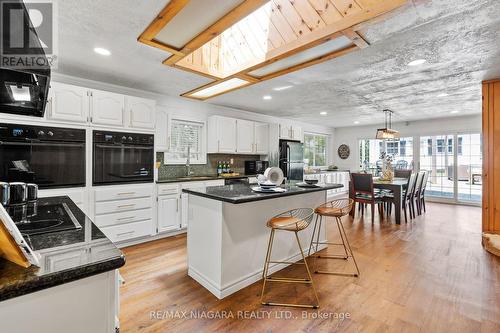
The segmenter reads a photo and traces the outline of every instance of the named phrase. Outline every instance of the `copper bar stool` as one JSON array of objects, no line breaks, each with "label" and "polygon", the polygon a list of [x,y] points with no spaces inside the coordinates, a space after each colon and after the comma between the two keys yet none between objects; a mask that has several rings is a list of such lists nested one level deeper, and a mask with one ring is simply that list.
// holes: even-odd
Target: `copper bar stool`
[{"label": "copper bar stool", "polygon": [[[349,214],[355,201],[347,198],[330,201],[320,206],[315,209],[316,216],[311,243],[309,249],[308,256],[310,255],[312,247],[315,246],[315,252],[318,252],[318,246],[321,244],[343,246],[344,254],[340,255],[319,254],[312,256],[315,258],[314,267],[317,267],[316,259],[341,259],[346,260],[350,257],[352,258],[356,269],[356,273],[342,273],[316,270],[315,274],[326,274],[358,277],[360,274],[358,266],[343,226],[341,218]],[[335,217],[337,225],[341,237],[342,243],[322,242],[319,240],[323,219],[323,217]],[[316,240],[314,240],[317,228],[318,230]],[[319,221],[319,227],[318,224],[318,219]]]},{"label": "copper bar stool", "polygon": [[[314,210],[310,208],[298,208],[282,213],[270,219],[267,223],[267,227],[271,228],[271,231],[268,246],[263,273],[263,283],[261,297],[261,304],[273,306],[283,306],[307,308],[313,308],[315,309],[319,307],[319,301],[318,297],[307,262],[305,258],[304,252],[298,236],[298,232],[307,228],[313,220]],[[303,304],[277,303],[268,301],[264,301],[264,297],[266,285],[267,282],[288,283],[297,283],[310,284],[312,288],[316,300],[316,304]],[[274,236],[277,230],[287,231],[295,233],[295,237],[302,257],[303,262],[292,262],[272,261],[271,259]],[[304,265],[307,272],[307,278],[269,277],[268,278],[269,264],[291,264]]]}]

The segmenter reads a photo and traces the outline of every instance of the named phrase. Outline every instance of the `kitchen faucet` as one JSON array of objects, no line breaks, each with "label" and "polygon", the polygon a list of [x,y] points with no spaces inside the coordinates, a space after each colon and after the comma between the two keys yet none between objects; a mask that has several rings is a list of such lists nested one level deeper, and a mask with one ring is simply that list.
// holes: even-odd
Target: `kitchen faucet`
[{"label": "kitchen faucet", "polygon": [[191,171],[190,156],[190,147],[189,145],[187,149],[187,153],[186,168],[186,176],[188,176],[188,177],[194,174],[194,173],[195,172]]}]

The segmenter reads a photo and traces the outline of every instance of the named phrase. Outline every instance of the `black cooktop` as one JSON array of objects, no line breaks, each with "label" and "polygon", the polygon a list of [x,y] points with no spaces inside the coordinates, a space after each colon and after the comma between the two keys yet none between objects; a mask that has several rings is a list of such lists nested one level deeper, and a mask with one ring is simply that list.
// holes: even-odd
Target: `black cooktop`
[{"label": "black cooktop", "polygon": [[55,203],[44,199],[39,199],[39,200],[25,204],[12,206],[7,206],[7,211],[22,234],[32,235],[57,232],[62,231],[81,229],[81,225],[66,203],[64,202]]}]

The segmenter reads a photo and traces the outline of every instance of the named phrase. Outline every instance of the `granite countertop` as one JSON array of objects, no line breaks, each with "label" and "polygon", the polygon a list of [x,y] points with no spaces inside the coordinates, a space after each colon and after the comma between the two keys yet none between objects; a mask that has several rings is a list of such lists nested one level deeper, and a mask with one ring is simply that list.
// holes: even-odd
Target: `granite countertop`
[{"label": "granite countertop", "polygon": [[170,178],[166,178],[157,180],[156,183],[160,184],[165,183],[187,182],[196,181],[206,181],[215,180],[236,179],[242,179],[250,177],[256,177],[256,175],[244,175],[225,177],[214,175],[208,175],[206,176],[196,176],[190,177]]},{"label": "granite countertop", "polygon": [[318,172],[304,173],[305,176],[312,175],[325,174],[330,173],[345,172],[349,172],[350,174],[350,170],[336,169],[338,170],[322,170]]},{"label": "granite countertop", "polygon": [[306,188],[299,187],[293,184],[289,185],[284,185],[280,186],[288,190],[286,192],[276,193],[258,193],[253,191],[250,189],[256,185],[238,184],[233,185],[209,187],[203,189],[183,189],[183,192],[198,196],[205,197],[211,199],[230,203],[234,204],[238,204],[283,197],[288,196],[304,194],[308,193],[328,190],[342,188],[343,184],[321,184],[316,187]]},{"label": "granite countertop", "polygon": [[[26,240],[33,249],[41,255],[40,262],[40,267],[32,266],[25,269],[0,257],[0,301],[20,296],[84,278],[116,269],[125,264],[125,258],[122,253],[76,205],[68,196],[39,199],[39,205],[46,204],[65,203],[83,228],[76,230],[69,230],[37,235],[25,236]],[[75,263],[74,256],[79,256],[79,262]],[[60,260],[67,256],[74,260]]]}]

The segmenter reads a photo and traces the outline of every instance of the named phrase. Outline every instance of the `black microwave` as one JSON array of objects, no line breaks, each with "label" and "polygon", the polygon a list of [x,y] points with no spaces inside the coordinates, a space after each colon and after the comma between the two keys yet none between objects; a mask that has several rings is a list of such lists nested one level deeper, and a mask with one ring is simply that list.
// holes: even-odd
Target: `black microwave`
[{"label": "black microwave", "polygon": [[269,162],[267,161],[245,161],[245,173],[246,175],[250,175],[263,174],[265,171],[269,166]]}]

